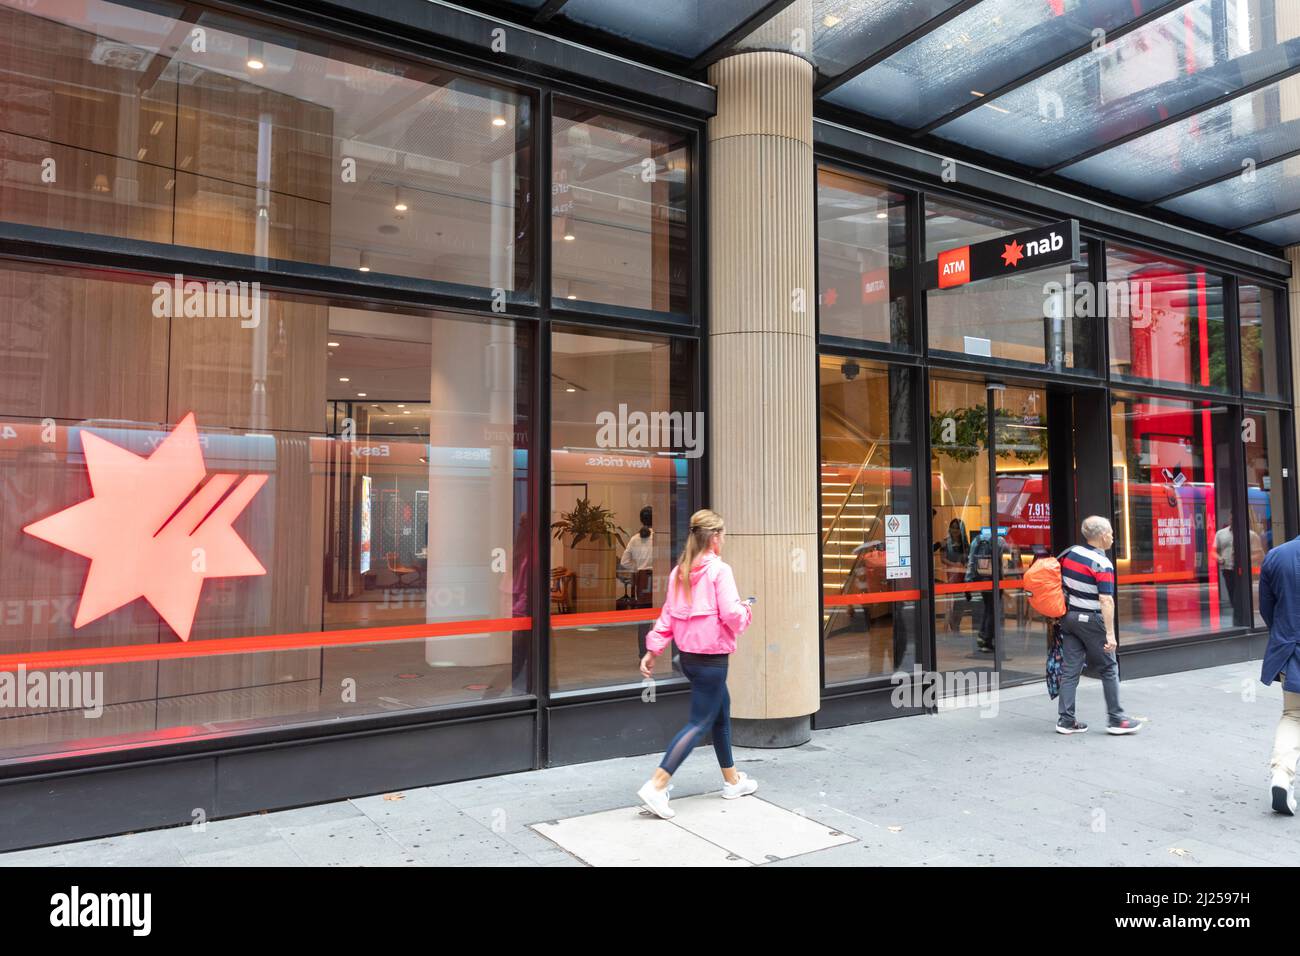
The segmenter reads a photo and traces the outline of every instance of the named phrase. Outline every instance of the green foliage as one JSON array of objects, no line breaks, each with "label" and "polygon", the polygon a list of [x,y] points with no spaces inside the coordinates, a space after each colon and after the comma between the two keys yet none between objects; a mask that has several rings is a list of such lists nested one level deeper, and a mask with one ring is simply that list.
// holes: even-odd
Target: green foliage
[{"label": "green foliage", "polygon": [[565,535],[571,535],[570,547],[574,547],[583,540],[603,541],[606,546],[613,546],[616,539],[621,542],[621,536],[615,523],[613,512],[597,504],[593,505],[587,497],[576,501],[574,509],[567,513],[561,513],[560,519],[552,524],[553,538],[562,541]]},{"label": "green foliage", "polygon": [[[932,451],[960,462],[970,461],[987,449],[988,427],[987,412],[984,405],[941,411],[933,415],[931,421],[930,436]],[[1011,412],[999,408],[996,414],[997,441],[1000,458],[1014,457],[1025,464],[1032,464],[1047,457],[1047,433],[1045,429],[1024,430],[1024,434],[1014,434],[1013,430],[1022,422]],[[954,442],[944,442],[945,422],[950,418],[955,426]],[[1005,447],[1012,444],[1024,445],[1032,442],[1035,448],[1011,450]]]}]

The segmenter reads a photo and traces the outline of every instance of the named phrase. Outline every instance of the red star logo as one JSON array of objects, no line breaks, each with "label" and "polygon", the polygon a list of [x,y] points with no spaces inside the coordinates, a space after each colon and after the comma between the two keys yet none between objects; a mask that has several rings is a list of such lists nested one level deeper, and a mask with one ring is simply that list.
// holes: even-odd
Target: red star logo
[{"label": "red star logo", "polygon": [[1006,245],[1002,257],[1004,261],[1004,265],[1015,267],[1023,256],[1023,246],[1014,240]]},{"label": "red star logo", "polygon": [[73,627],[79,628],[143,596],[184,642],[188,640],[204,579],[261,575],[267,572],[231,525],[267,480],[267,475],[213,474],[208,480],[194,416],[188,414],[146,459],[86,431],[81,435],[93,496],[24,528],[25,533],[91,559]]}]

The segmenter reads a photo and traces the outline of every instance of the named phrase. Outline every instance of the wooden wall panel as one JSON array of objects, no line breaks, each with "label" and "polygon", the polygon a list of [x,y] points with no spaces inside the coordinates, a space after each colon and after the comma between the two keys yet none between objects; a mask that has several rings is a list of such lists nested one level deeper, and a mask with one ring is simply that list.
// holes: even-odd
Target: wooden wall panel
[{"label": "wooden wall panel", "polygon": [[[326,399],[325,385],[328,327],[328,305],[280,296],[266,296],[258,328],[243,328],[238,318],[179,318],[171,320],[172,336],[169,414],[173,422],[194,411],[201,427],[251,428],[259,430],[319,432]],[[264,365],[264,378],[255,370]]]},{"label": "wooden wall panel", "polygon": [[[244,456],[237,450],[210,457],[207,468],[238,473],[270,473],[270,478],[233,525],[268,571],[265,575],[205,581],[190,640],[195,641],[261,634],[292,633],[317,629],[320,617],[322,560],[319,515],[311,510],[312,486],[308,436],[278,435],[272,439],[249,436],[232,439],[248,451]],[[223,689],[242,688],[319,677],[319,651],[303,650],[272,653],[232,655],[161,662],[158,694],[165,697]]]},{"label": "wooden wall panel", "polygon": [[265,119],[270,125],[271,179],[268,185],[277,192],[329,205],[334,181],[333,110],[225,75],[208,72],[186,64],[181,73],[177,159],[182,170],[206,177],[251,187],[258,185],[259,124]]},{"label": "wooden wall panel", "polygon": [[[328,205],[276,192],[270,193],[268,217],[259,221],[256,188],[189,174],[177,174],[174,241],[179,245],[250,255],[266,255],[273,258],[328,265],[331,257],[330,209]],[[258,244],[258,228],[264,222],[267,234],[262,245]]]},{"label": "wooden wall panel", "polygon": [[117,281],[87,277],[70,272],[45,272],[35,268],[7,267],[0,269],[0,389],[0,415],[80,420],[97,419],[162,422],[165,409],[168,322],[153,318],[151,286],[134,278]]},{"label": "wooden wall panel", "polygon": [[[174,175],[166,168],[82,150],[43,140],[0,132],[0,206],[4,220],[42,227],[87,232],[162,243],[172,242],[172,191],[167,187]],[[43,163],[53,160],[53,183],[42,180]]]},{"label": "wooden wall panel", "polygon": [[148,161],[165,166],[174,163],[175,67],[166,70],[144,90],[140,85],[145,74],[130,58],[146,52],[123,44],[102,43],[94,33],[5,6],[0,11],[0,129],[72,147],[135,160],[142,148]]}]

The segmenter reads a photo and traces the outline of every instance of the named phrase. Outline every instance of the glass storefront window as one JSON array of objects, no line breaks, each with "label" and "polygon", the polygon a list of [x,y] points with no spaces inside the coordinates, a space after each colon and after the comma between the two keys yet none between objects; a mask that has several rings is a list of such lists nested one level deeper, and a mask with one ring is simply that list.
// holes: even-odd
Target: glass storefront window
[{"label": "glass storefront window", "polygon": [[584,104],[557,100],[554,107],[552,145],[553,179],[551,192],[553,296],[556,302],[579,301],[685,315],[690,312],[690,251],[688,227],[689,170],[688,137],[683,133],[600,112]]},{"label": "glass storefront window", "polygon": [[1111,372],[1116,377],[1166,385],[1226,389],[1229,385],[1226,353],[1222,277],[1195,266],[1175,261],[1154,254],[1111,244],[1107,248],[1106,301],[1109,327]]},{"label": "glass storefront window", "polygon": [[[927,319],[930,350],[972,358],[1061,371],[1095,369],[1097,310],[1086,290],[1089,284],[1087,245],[1082,245],[1078,262],[1071,266],[985,280],[945,290],[930,290],[927,296]],[[925,208],[925,259],[935,260],[941,252],[997,238],[1043,224],[1018,217],[929,198]]]},{"label": "glass storefront window", "polygon": [[1238,446],[1226,407],[1131,394],[1116,394],[1112,401],[1112,459],[1118,627],[1122,642],[1130,644],[1210,632],[1234,625],[1234,608],[1244,609],[1244,597],[1229,566],[1233,529],[1231,460]]},{"label": "glass storefront window", "polygon": [[[1255,626],[1262,627],[1264,622],[1259,612],[1258,585],[1261,562],[1268,551],[1289,539],[1286,530],[1286,492],[1288,481],[1285,477],[1283,423],[1290,418],[1279,411],[1247,408],[1244,412],[1242,437],[1245,451],[1245,467],[1250,561],[1249,565]],[[1244,562],[1235,562],[1240,577],[1247,573]]]},{"label": "glass storefront window", "polygon": [[4,219],[34,225],[424,279],[472,287],[524,291],[532,287],[530,148],[531,100],[513,91],[431,66],[410,63],[294,34],[195,5],[173,8],[87,0],[74,4],[8,5],[0,10],[0,62],[6,63],[0,107],[0,185]]},{"label": "glass storefront window", "polygon": [[826,168],[817,169],[818,242],[818,304],[821,336],[883,345],[903,350],[911,349],[912,285],[906,197],[872,182]]},{"label": "glass storefront window", "polygon": [[56,655],[59,671],[102,675],[104,717],[87,723],[78,712],[37,707],[2,719],[0,760],[438,706],[526,692],[530,619],[527,503],[531,330],[526,326],[426,312],[395,312],[236,285],[227,298],[192,278],[182,291],[202,315],[176,309],[174,279],[9,264],[0,269],[0,601],[0,660],[11,669],[32,655]]},{"label": "glass storefront window", "polygon": [[918,495],[913,472],[916,420],[912,369],[861,362],[854,359],[822,356],[819,363],[821,522],[821,552],[823,583],[823,647],[827,685],[909,670],[918,660],[918,609],[921,596],[914,562],[918,560],[916,516]]},{"label": "glass storefront window", "polygon": [[663,601],[668,577],[685,541],[692,509],[692,482],[703,448],[703,417],[694,400],[694,346],[687,341],[663,337],[587,332],[574,328],[557,328],[552,335],[551,505],[547,523],[550,529],[551,677],[554,692],[641,683],[638,666],[648,632]]},{"label": "glass storefront window", "polygon": [[1287,353],[1284,343],[1285,316],[1282,310],[1284,294],[1272,288],[1249,283],[1241,283],[1239,290],[1240,334],[1243,390],[1246,394],[1279,398],[1284,396],[1284,370]]}]

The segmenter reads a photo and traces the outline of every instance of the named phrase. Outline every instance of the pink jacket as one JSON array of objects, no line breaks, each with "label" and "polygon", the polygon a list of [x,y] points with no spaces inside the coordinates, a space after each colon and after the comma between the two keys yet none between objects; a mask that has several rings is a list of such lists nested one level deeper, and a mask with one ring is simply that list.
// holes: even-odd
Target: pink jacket
[{"label": "pink jacket", "polygon": [[646,639],[647,649],[658,656],[670,642],[675,642],[680,651],[707,654],[729,654],[735,651],[737,637],[751,624],[752,612],[750,606],[740,600],[731,568],[713,552],[705,552],[691,568],[691,599],[689,604],[676,585],[679,569],[675,566],[670,575],[666,600],[658,620]]}]

